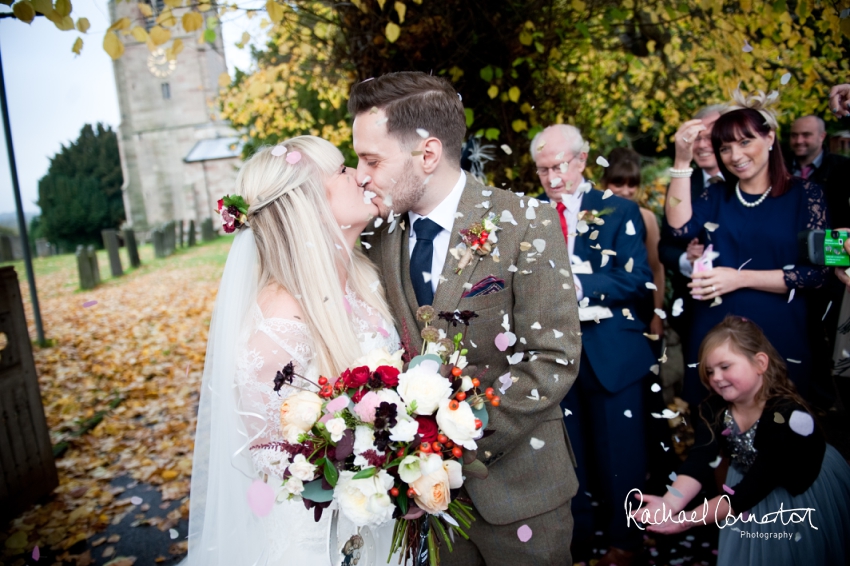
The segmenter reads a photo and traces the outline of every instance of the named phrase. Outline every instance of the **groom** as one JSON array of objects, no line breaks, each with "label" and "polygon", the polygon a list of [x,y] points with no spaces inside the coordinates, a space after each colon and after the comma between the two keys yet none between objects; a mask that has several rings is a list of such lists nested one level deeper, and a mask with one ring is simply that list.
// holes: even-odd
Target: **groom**
[{"label": "groom", "polygon": [[[500,406],[488,408],[493,434],[478,442],[478,456],[490,469],[487,479],[467,478],[462,495],[472,498],[477,519],[469,530],[470,542],[456,537],[454,552],[440,553],[447,565],[571,565],[570,546],[573,522],[569,504],[578,488],[572,455],[559,404],[576,379],[581,350],[579,322],[568,253],[562,242],[559,221],[551,208],[507,191],[483,186],[460,169],[461,148],[466,129],[464,111],[459,95],[445,79],[416,72],[399,72],[362,82],[353,87],[348,107],[353,117],[353,144],[358,157],[357,182],[378,195],[375,200],[385,221],[371,238],[370,258],[379,266],[389,303],[401,330],[415,344],[422,326],[415,318],[417,307],[428,304],[440,311],[470,310],[479,315],[463,330],[468,348],[466,375],[481,376],[481,388],[505,389]],[[501,216],[495,252],[475,258],[458,273],[460,232],[487,217],[489,211]],[[496,336],[509,330],[517,338],[505,352],[496,347]],[[459,330],[440,320],[435,326],[452,335]],[[519,528],[530,527],[531,540],[520,539]]]}]

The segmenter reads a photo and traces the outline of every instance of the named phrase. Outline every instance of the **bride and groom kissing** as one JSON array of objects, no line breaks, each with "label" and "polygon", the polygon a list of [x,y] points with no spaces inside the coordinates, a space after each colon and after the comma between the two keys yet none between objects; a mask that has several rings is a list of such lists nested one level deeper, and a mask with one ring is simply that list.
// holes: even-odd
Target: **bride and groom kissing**
[{"label": "bride and groom kissing", "polygon": [[[488,428],[496,431],[478,441],[478,456],[490,470],[486,479],[466,478],[459,498],[472,503],[475,520],[467,532],[469,540],[455,539],[452,552],[441,552],[441,562],[450,565],[571,564],[570,547],[573,521],[569,505],[578,488],[572,455],[559,404],[577,377],[581,347],[578,315],[568,254],[555,210],[527,197],[483,185],[460,169],[461,149],[466,132],[464,111],[459,95],[445,79],[416,72],[392,73],[354,85],[349,102],[358,167],[346,168],[339,150],[323,139],[303,135],[257,151],[241,168],[232,197],[241,197],[244,211],[224,206],[226,228],[238,232],[228,256],[210,328],[195,443],[188,556],[189,565],[323,564],[340,559],[328,541],[345,528],[343,517],[333,521],[325,514],[318,523],[304,506],[287,502],[284,488],[270,513],[262,518],[252,511],[246,495],[257,477],[277,487],[289,462],[285,453],[265,447],[283,437],[277,425],[284,397],[273,389],[275,374],[290,362],[301,376],[338,375],[354,361],[377,348],[397,349],[402,337],[417,336],[424,326],[415,313],[426,303],[438,311],[473,311],[478,315],[464,331],[469,375],[478,375],[482,386],[503,390],[505,401],[490,410]],[[501,218],[497,241],[478,254],[462,254],[463,232],[493,212]],[[364,548],[360,565],[384,563],[393,533],[392,524],[362,532]],[[450,334],[450,322],[439,320],[431,326]]]}]

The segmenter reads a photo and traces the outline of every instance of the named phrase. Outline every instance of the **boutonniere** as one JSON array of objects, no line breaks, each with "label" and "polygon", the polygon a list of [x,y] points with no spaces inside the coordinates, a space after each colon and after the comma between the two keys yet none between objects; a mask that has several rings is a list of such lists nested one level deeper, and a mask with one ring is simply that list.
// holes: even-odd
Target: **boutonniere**
[{"label": "boutonniere", "polygon": [[501,229],[498,225],[500,220],[498,215],[491,213],[488,217],[474,224],[468,228],[459,230],[462,242],[456,247],[449,251],[459,262],[455,273],[460,274],[476,255],[481,256],[489,255],[498,263],[499,253],[496,244],[498,240],[495,232]]},{"label": "boutonniere", "polygon": [[601,217],[609,214],[613,212],[614,208],[606,208],[600,211],[594,210],[584,210],[579,212],[577,219],[578,220],[576,230],[580,235],[588,231],[590,226],[593,225],[602,226],[606,222]]}]

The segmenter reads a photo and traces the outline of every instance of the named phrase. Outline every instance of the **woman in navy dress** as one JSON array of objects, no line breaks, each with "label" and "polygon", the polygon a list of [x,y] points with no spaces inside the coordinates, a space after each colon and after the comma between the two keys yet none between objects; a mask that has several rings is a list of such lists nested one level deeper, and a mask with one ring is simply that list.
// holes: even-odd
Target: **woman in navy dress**
[{"label": "woman in navy dress", "polygon": [[[736,102],[716,122],[712,131],[712,142],[725,182],[709,186],[692,204],[687,176],[694,140],[703,127],[698,121],[685,122],[676,135],[676,156],[665,211],[673,234],[687,242],[695,236],[720,255],[713,259],[713,269],[695,273],[689,286],[695,299],[691,339],[685,350],[686,364],[697,362],[698,347],[704,336],[729,313],[742,316],[757,323],[786,361],[789,376],[803,396],[807,396],[810,356],[807,322],[807,294],[824,285],[829,268],[802,264],[799,257],[798,232],[827,228],[826,204],[820,186],[790,175],[783,161],[776,136],[776,118],[767,107],[777,97],[760,95],[747,100],[736,90]],[[700,385],[696,367],[687,367],[682,397],[695,407],[708,393]]]}]

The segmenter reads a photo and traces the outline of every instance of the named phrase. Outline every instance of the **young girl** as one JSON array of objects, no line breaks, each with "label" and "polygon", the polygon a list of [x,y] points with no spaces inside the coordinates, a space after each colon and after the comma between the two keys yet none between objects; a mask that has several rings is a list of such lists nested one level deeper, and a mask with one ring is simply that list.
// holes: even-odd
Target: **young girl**
[{"label": "young girl", "polygon": [[[634,519],[647,523],[649,531],[666,534],[681,532],[697,524],[716,522],[721,529],[717,565],[742,564],[773,566],[799,564],[845,564],[850,556],[850,467],[840,454],[824,440],[807,407],[787,377],[785,363],[757,325],[744,318],[729,315],[709,332],[699,349],[699,372],[702,383],[715,393],[700,405],[700,419],[695,419],[695,444],[669,490],[663,497],[643,495],[645,506],[638,511]],[[731,459],[722,494],[686,512],[686,521],[679,521],[678,512],[683,511],[705,483],[712,484],[721,453]]]}]

